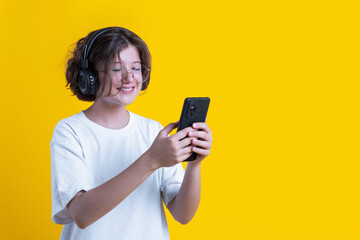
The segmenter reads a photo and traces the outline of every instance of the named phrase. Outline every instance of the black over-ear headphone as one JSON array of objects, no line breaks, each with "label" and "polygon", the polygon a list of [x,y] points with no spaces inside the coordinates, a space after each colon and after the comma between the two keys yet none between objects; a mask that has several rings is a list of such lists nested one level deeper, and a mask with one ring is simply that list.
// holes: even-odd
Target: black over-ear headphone
[{"label": "black over-ear headphone", "polygon": [[107,28],[103,29],[99,32],[91,39],[90,38],[89,44],[85,44],[84,47],[83,54],[83,58],[81,61],[81,69],[80,69],[78,78],[79,84],[79,88],[82,94],[91,95],[97,94],[96,93],[96,92],[99,86],[98,76],[96,72],[95,70],[95,72],[89,68],[89,63],[88,56],[92,46],[95,40],[102,34],[111,29],[112,28]]},{"label": "black over-ear headphone", "polygon": [[[118,27],[109,27],[107,28],[101,29],[93,38],[89,40],[89,44],[85,44],[84,47],[83,54],[83,58],[81,61],[81,69],[80,69],[78,78],[79,88],[82,94],[91,95],[95,95],[97,90],[99,86],[98,74],[97,76],[96,70],[91,69],[89,66],[89,62],[88,57],[92,46],[95,40],[102,34],[114,28],[122,29],[124,28]],[[142,88],[141,90],[145,90],[150,81],[150,77],[148,77],[147,83],[143,83]]]}]

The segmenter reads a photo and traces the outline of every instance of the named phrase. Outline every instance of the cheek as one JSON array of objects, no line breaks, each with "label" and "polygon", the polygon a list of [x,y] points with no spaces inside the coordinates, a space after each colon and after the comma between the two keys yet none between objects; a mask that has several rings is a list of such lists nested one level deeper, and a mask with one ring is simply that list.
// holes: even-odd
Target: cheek
[{"label": "cheek", "polygon": [[108,77],[109,77],[109,80],[114,84],[118,86],[121,85],[121,80],[122,74],[119,70],[119,72],[111,72]]},{"label": "cheek", "polygon": [[111,95],[116,94],[118,86],[110,80],[109,75],[107,79],[105,79],[105,74],[101,74],[100,76],[99,74],[99,82],[100,84],[98,92],[101,96],[106,96],[110,94]]}]

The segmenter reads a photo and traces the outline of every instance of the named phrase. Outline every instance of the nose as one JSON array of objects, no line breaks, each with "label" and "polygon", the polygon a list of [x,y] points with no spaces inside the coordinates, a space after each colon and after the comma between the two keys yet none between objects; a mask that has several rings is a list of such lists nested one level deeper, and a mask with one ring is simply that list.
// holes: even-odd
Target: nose
[{"label": "nose", "polygon": [[[135,80],[134,75],[132,71],[128,71],[127,69],[124,69],[122,73],[122,80],[125,82],[126,81],[130,82],[131,80]],[[130,73],[130,77],[129,75]]]}]

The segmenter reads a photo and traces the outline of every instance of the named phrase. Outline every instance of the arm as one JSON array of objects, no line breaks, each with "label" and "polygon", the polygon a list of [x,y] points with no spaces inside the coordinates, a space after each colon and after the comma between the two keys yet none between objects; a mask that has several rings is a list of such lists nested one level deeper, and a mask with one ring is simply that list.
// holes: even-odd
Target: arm
[{"label": "arm", "polygon": [[82,230],[103,216],[115,207],[152,174],[156,169],[152,168],[148,163],[148,157],[145,153],[136,161],[125,170],[113,178],[101,185],[87,192],[83,191],[77,193],[73,199],[67,205],[70,215],[78,226]]},{"label": "arm", "polygon": [[182,224],[186,224],[192,219],[196,212],[200,201],[201,185],[201,181],[200,166],[202,161],[205,157],[209,155],[211,147],[212,139],[211,132],[208,126],[204,123],[197,123],[192,127],[196,130],[200,129],[204,131],[190,131],[188,135],[191,139],[193,147],[192,150],[198,154],[196,159],[192,162],[188,162],[183,182],[180,189],[178,194],[167,206],[169,210],[175,219]]},{"label": "arm", "polygon": [[125,170],[113,178],[99,186],[87,192],[83,191],[77,193],[73,199],[68,203],[67,207],[70,215],[78,226],[83,229],[85,228],[109,212],[121,202],[153,173],[157,169],[164,166],[172,166],[186,159],[191,153],[191,139],[187,138],[183,139],[192,128],[185,129],[170,137],[168,135],[172,129],[176,127],[177,123],[172,123],[159,132],[150,149]]}]

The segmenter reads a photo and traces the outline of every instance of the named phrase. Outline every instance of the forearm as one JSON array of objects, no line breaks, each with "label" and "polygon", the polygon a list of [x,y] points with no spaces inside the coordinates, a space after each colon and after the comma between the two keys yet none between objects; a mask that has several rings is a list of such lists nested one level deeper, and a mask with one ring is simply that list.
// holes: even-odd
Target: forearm
[{"label": "forearm", "polygon": [[192,219],[196,212],[200,201],[201,189],[201,178],[200,163],[188,163],[188,164],[182,184],[178,194],[168,205],[169,210],[175,219],[179,222],[183,224],[187,223]]},{"label": "forearm", "polygon": [[145,153],[136,161],[125,170],[113,178],[101,185],[89,191],[80,194],[73,198],[73,200],[67,205],[70,213],[77,225],[81,228],[85,228],[109,212],[121,202],[142,183],[157,169],[150,165],[149,156]]}]

